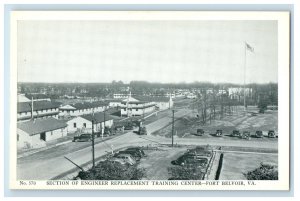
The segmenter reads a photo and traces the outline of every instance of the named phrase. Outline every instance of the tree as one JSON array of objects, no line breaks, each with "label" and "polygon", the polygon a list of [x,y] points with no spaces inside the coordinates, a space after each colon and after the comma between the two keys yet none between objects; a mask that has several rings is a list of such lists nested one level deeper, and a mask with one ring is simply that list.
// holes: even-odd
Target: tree
[{"label": "tree", "polygon": [[250,171],[244,174],[245,177],[249,180],[278,180],[278,167],[274,165],[266,164],[262,163],[259,165],[261,166],[256,169],[252,171]]},{"label": "tree", "polygon": [[259,112],[260,113],[264,113],[265,111],[266,109],[267,111],[268,102],[265,98],[261,98],[263,99],[260,99],[258,104]]},{"label": "tree", "polygon": [[106,160],[106,161],[99,162],[96,166],[95,169],[91,169],[87,171],[81,171],[76,178],[79,178],[83,180],[137,180],[141,179],[145,176],[145,172],[144,169],[138,169],[135,165],[131,166],[127,165],[122,165],[118,163],[114,163],[110,161]]},{"label": "tree", "polygon": [[170,176],[170,180],[203,180],[204,172],[205,171],[203,171],[197,167],[191,168],[184,167],[180,166],[176,166],[174,167],[170,167],[169,166],[168,171],[171,177]]}]

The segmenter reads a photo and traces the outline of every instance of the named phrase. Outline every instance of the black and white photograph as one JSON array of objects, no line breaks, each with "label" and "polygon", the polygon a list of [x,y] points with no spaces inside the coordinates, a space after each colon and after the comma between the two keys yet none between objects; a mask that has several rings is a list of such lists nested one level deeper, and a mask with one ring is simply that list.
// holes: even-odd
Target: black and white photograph
[{"label": "black and white photograph", "polygon": [[19,189],[38,188],[39,182],[44,181],[41,188],[73,188],[69,185],[80,184],[74,188],[90,189],[130,188],[155,189],[159,188],[174,189],[257,189],[261,190],[288,189],[289,175],[289,76],[289,29],[289,12],[283,12],[152,12],[67,12],[59,11],[51,14],[42,11],[37,14],[33,12],[17,12],[12,27],[12,46],[13,56],[10,63],[15,67],[12,87],[13,97],[11,144],[13,185]]}]

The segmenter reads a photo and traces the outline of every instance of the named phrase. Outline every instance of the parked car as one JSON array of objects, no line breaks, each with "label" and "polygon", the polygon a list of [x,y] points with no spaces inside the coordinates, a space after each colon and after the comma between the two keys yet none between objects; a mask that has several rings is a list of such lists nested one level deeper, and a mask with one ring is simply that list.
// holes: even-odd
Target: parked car
[{"label": "parked car", "polygon": [[208,163],[208,159],[206,158],[197,159],[193,159],[187,158],[184,162],[179,165],[184,166],[190,168],[202,168],[206,167],[206,166]]},{"label": "parked car", "polygon": [[135,151],[140,153],[142,157],[146,157],[146,155],[143,150],[142,148],[138,147],[131,147],[129,148],[128,148],[124,151]]},{"label": "parked car", "polygon": [[140,153],[133,150],[127,150],[125,151],[120,151],[116,154],[118,155],[119,154],[128,154],[132,156],[136,161],[139,161],[142,157],[142,155]]},{"label": "parked car", "polygon": [[127,124],[129,125],[125,125],[124,128],[124,130],[133,130],[134,129],[133,125]]},{"label": "parked car", "polygon": [[92,134],[82,134],[78,136],[74,136],[73,141],[73,142],[77,142],[75,141],[80,142],[92,141]]},{"label": "parked car", "polygon": [[268,133],[268,137],[271,138],[275,138],[276,137],[275,132],[274,130],[269,130]]},{"label": "parked car", "polygon": [[212,154],[212,149],[210,149],[206,147],[197,146],[197,147],[193,149],[189,149],[187,152],[187,154],[189,154],[199,156],[205,156],[210,157]]},{"label": "parked car", "polygon": [[217,130],[215,135],[218,137],[221,137],[222,135],[222,130]]},{"label": "parked car", "polygon": [[197,129],[197,133],[194,135],[199,136],[203,136],[205,132],[204,131],[203,129]]},{"label": "parked car", "polygon": [[121,158],[115,157],[111,158],[108,160],[113,163],[118,163],[116,164],[125,165],[123,166],[128,165],[133,165],[133,163],[131,161],[120,157]]},{"label": "parked car", "polygon": [[240,134],[239,130],[233,130],[232,134],[230,135],[233,137],[239,137],[240,135]]},{"label": "parked car", "polygon": [[136,160],[129,154],[120,153],[120,154],[115,155],[114,158],[120,159],[129,164],[132,165],[136,164]]},{"label": "parked car", "polygon": [[186,161],[187,160],[191,159],[196,160],[207,160],[208,162],[208,159],[203,157],[198,156],[191,154],[185,154],[181,156],[175,160],[174,160],[170,162],[174,165],[183,165]]},{"label": "parked car", "polygon": [[259,130],[260,131],[256,131],[255,136],[255,137],[260,138],[264,137],[263,136],[263,132]]},{"label": "parked car", "polygon": [[248,139],[249,141],[250,137],[250,132],[248,131],[244,131],[241,135],[240,137],[243,139]]},{"label": "parked car", "polygon": [[141,127],[139,127],[139,129],[138,134],[141,135],[147,135],[147,130],[145,126]]}]

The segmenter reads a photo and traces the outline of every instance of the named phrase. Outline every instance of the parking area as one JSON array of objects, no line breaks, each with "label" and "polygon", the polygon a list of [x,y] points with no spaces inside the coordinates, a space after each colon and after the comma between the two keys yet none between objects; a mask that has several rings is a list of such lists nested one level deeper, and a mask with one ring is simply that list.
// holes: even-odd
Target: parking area
[{"label": "parking area", "polygon": [[[208,120],[204,125],[201,120],[202,119],[196,118],[196,113],[192,112],[188,115],[180,119],[176,119],[174,127],[174,133],[176,137],[183,138],[202,138],[200,139],[215,138],[216,130],[222,130],[222,134],[221,139],[240,140],[240,138],[231,136],[233,130],[237,130],[241,132],[249,131],[250,133],[251,140],[256,141],[278,141],[277,137],[271,138],[268,137],[268,132],[271,130],[275,131],[275,135],[278,136],[278,112],[275,110],[269,110],[262,114],[252,113],[244,114],[242,106],[233,113],[222,118],[217,117],[216,119]],[[172,132],[172,124],[152,134],[166,137],[170,137]],[[255,137],[256,131],[262,131],[262,137],[260,138]],[[202,129],[205,133],[201,136],[197,135],[197,129]],[[253,110],[250,112],[256,112],[257,108],[250,108]]]},{"label": "parking area", "polygon": [[176,159],[186,151],[186,148],[174,148],[174,149],[167,147],[158,147],[160,148],[146,149],[144,150],[147,156],[140,161],[139,167],[141,168],[145,168],[146,174],[146,178],[144,179],[153,180],[169,180],[168,167],[172,166],[171,161]]}]

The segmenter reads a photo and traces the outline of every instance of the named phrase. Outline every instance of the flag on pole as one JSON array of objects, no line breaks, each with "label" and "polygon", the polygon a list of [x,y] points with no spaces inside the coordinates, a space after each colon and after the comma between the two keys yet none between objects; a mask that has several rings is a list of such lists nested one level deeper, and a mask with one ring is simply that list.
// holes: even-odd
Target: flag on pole
[{"label": "flag on pole", "polygon": [[246,47],[246,49],[252,52],[254,52],[254,48],[247,43],[245,41]]}]

